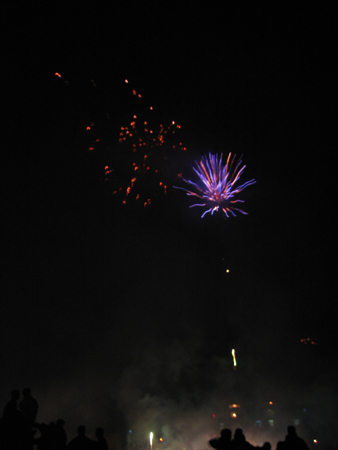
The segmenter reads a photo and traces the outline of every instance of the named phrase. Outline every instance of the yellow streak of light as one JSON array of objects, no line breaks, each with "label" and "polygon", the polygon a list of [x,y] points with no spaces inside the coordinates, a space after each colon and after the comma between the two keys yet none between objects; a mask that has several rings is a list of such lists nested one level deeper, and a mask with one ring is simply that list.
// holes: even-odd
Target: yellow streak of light
[{"label": "yellow streak of light", "polygon": [[234,369],[234,371],[237,365],[235,353],[235,349],[232,349],[233,363]]}]

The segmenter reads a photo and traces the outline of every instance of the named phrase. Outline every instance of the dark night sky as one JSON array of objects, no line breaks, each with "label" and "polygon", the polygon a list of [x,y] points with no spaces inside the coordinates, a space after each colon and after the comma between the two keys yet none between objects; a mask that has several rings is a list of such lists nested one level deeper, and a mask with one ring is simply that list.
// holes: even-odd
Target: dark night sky
[{"label": "dark night sky", "polygon": [[[26,50],[24,80],[13,75],[9,88],[15,111],[10,130],[12,150],[2,170],[5,187],[2,302],[1,321],[1,404],[5,405],[11,389],[31,386],[40,404],[39,420],[47,422],[65,416],[69,436],[81,421],[92,431],[101,424],[110,432],[122,432],[126,426],[152,427],[150,411],[161,410],[167,419],[179,416],[184,425],[184,409],[188,403],[197,423],[219,394],[232,403],[233,394],[253,405],[262,392],[285,400],[283,408],[288,411],[296,392],[312,406],[316,420],[325,408],[330,416],[336,402],[336,328],[333,237],[334,233],[333,175],[337,97],[331,10],[293,8],[230,7],[222,12],[201,6],[182,9],[159,4],[147,11],[142,4],[105,10],[93,5],[45,12],[31,7],[28,15],[13,20],[14,42]],[[128,122],[136,107],[124,83],[125,77],[143,96],[143,105],[155,105],[157,124],[175,121],[182,125],[181,137],[188,149],[182,172],[207,151],[243,154],[245,180],[255,178],[258,182],[243,193],[249,215],[224,221],[215,215],[201,220],[182,191],[173,190],[177,173],[170,174],[168,194],[146,210],[122,208],[111,196],[109,184],[104,182],[104,167],[116,146],[119,127]],[[102,140],[96,154],[88,154],[89,139],[84,128],[94,121],[96,136]],[[240,372],[235,383],[231,370],[231,349],[236,347]],[[316,348],[301,346],[300,339],[309,337],[317,342]],[[9,73],[19,65],[12,54]],[[39,11],[46,20],[33,20]],[[222,387],[221,377],[227,378],[227,389]],[[176,166],[183,159],[171,159]],[[323,391],[325,400],[317,401]]]}]

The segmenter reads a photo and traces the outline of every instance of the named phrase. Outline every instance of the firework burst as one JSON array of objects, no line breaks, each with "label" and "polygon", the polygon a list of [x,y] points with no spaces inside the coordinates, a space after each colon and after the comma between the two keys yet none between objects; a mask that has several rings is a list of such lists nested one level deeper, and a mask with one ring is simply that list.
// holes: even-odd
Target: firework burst
[{"label": "firework burst", "polygon": [[229,219],[229,213],[236,217],[235,210],[243,214],[249,214],[233,205],[240,203],[244,203],[244,200],[236,199],[234,197],[248,186],[257,182],[253,179],[239,186],[235,186],[243,172],[246,166],[240,167],[242,162],[240,157],[236,165],[235,163],[236,155],[232,157],[230,152],[226,163],[223,167],[222,163],[223,153],[220,156],[209,153],[209,159],[206,154],[199,163],[196,160],[196,167],[192,168],[202,183],[202,187],[190,180],[182,179],[185,183],[193,186],[193,190],[175,186],[175,188],[184,190],[188,196],[193,196],[202,200],[202,203],[197,203],[190,206],[191,207],[200,206],[209,208],[201,215],[202,219],[209,211],[211,215],[216,211],[222,211],[225,216]]},{"label": "firework burst", "polygon": [[[117,201],[126,207],[147,207],[153,203],[162,199],[166,194],[172,172],[171,168],[176,165],[175,161],[181,153],[187,150],[180,141],[181,126],[173,120],[166,126],[156,123],[158,114],[154,112],[154,107],[147,104],[136,90],[130,88],[129,96],[135,98],[138,111],[131,115],[130,122],[120,128],[118,144],[110,156],[105,169],[105,179]],[[129,87],[129,81],[125,79],[125,84]]]}]

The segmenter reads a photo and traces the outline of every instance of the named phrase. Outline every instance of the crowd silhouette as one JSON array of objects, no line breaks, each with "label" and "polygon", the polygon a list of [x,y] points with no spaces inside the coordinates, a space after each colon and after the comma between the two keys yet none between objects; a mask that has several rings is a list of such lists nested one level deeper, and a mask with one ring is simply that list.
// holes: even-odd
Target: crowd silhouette
[{"label": "crowd silhouette", "polygon": [[[20,390],[12,390],[10,399],[5,406],[3,412],[3,416],[0,420],[0,450],[7,450],[59,450],[108,450],[108,445],[104,435],[104,430],[100,427],[97,428],[95,434],[96,440],[93,440],[87,436],[85,426],[81,425],[77,430],[78,435],[67,443],[67,435],[64,427],[65,421],[61,418],[56,421],[48,424],[35,422],[37,415],[39,406],[37,401],[32,396],[30,388],[26,388],[22,390],[23,399],[20,401]],[[222,429],[220,437],[209,441],[209,446],[217,450],[248,450],[256,448],[261,448],[265,450],[271,450],[271,444],[266,441],[262,447],[257,447],[249,443],[246,439],[241,428],[236,428],[233,439],[231,429]],[[294,426],[288,426],[287,430],[287,434],[284,441],[279,441],[275,450],[310,450],[304,440],[297,435],[296,430]]]},{"label": "crowd silhouette", "polygon": [[[241,428],[236,428],[233,439],[232,438],[232,433],[230,429],[223,429],[221,432],[221,437],[217,439],[213,439],[209,441],[209,445],[217,450],[247,450],[261,448],[265,450],[271,450],[271,445],[269,442],[265,442],[262,447],[257,447],[249,443],[246,439]],[[287,434],[284,441],[279,441],[277,445],[276,450],[309,450],[308,446],[302,438],[298,437],[296,430],[294,426],[287,426]]]},{"label": "crowd silhouette", "polygon": [[37,415],[39,406],[37,401],[32,396],[30,388],[26,388],[22,390],[23,399],[20,402],[20,390],[13,390],[11,393],[11,398],[4,407],[3,416],[0,420],[0,450],[63,450],[67,449],[72,450],[108,450],[108,445],[104,435],[104,429],[100,427],[96,429],[95,436],[97,440],[93,440],[86,436],[86,430],[84,426],[79,426],[77,430],[78,435],[67,444],[67,435],[64,427],[65,421],[61,418],[56,421],[48,424],[35,422]]}]

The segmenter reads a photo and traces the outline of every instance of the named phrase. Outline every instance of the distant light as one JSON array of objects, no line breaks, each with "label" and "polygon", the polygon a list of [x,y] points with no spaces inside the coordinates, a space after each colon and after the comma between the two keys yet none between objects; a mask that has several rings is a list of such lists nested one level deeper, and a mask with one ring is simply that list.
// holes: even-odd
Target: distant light
[{"label": "distant light", "polygon": [[313,441],[316,445],[318,442],[315,438]]},{"label": "distant light", "polygon": [[231,417],[236,418],[237,418],[237,415],[234,411],[232,414],[231,412]]},{"label": "distant light", "polygon": [[271,419],[269,421],[268,419],[269,426],[272,427],[274,426],[274,421],[275,420]]},{"label": "distant light", "polygon": [[271,401],[268,402],[270,403],[268,404],[273,405],[273,402]]},{"label": "distant light", "polygon": [[229,273],[231,271],[228,269],[226,269],[226,273]]}]

